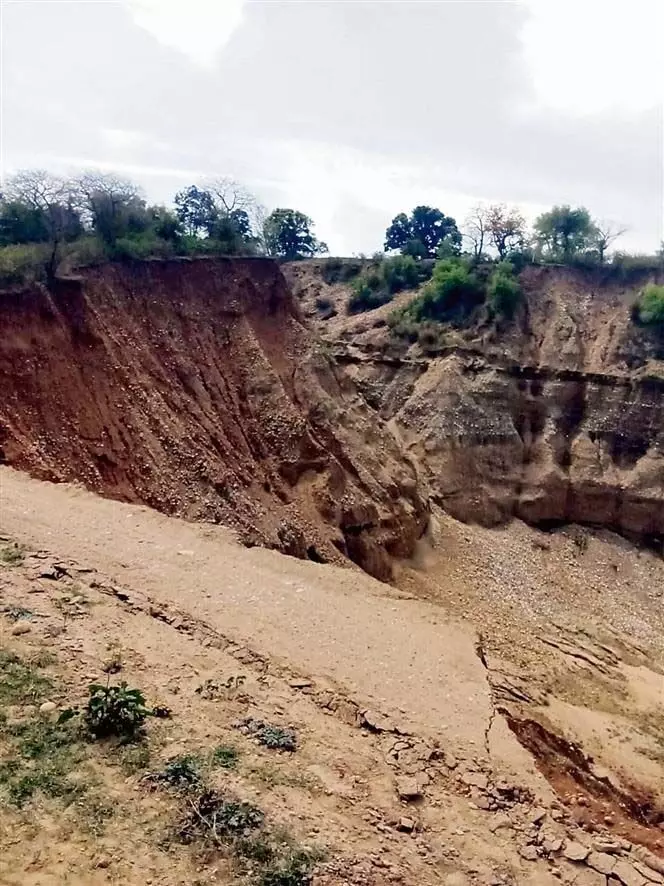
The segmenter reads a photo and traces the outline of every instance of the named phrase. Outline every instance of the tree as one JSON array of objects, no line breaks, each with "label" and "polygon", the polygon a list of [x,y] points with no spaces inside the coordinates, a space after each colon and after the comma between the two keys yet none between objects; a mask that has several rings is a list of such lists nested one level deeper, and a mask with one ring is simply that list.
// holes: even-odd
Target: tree
[{"label": "tree", "polygon": [[30,243],[43,243],[49,241],[49,221],[45,212],[40,209],[33,208],[17,200],[7,200],[3,198],[0,202],[0,246]]},{"label": "tree", "polygon": [[484,249],[485,243],[488,239],[488,210],[486,206],[479,204],[473,207],[465,221],[464,225],[463,236],[470,241],[472,248],[473,254],[476,259],[481,259]]},{"label": "tree", "polygon": [[596,221],[594,224],[594,244],[597,251],[600,263],[604,262],[606,252],[611,245],[628,230],[624,227],[619,227],[608,221]]},{"label": "tree", "polygon": [[43,225],[44,238],[33,242],[50,242],[49,257],[46,263],[46,274],[49,281],[54,278],[59,262],[62,243],[74,239],[82,233],[81,218],[75,206],[74,191],[70,182],[43,170],[24,170],[17,173],[7,181],[4,197],[13,208],[10,212],[14,218],[14,223],[20,223],[13,229],[16,235],[26,234],[25,223],[34,228],[34,235],[38,236],[38,227]]},{"label": "tree", "polygon": [[555,206],[548,212],[544,213],[537,218],[534,225],[537,241],[544,255],[552,260],[567,261],[576,255],[592,248],[595,241],[596,229],[588,210],[583,207],[573,209],[568,205]]},{"label": "tree", "polygon": [[150,227],[151,219],[140,189],[131,182],[113,174],[92,171],[82,174],[77,180],[80,206],[88,223],[103,242],[112,247],[118,239],[129,235],[142,233]]},{"label": "tree", "polygon": [[457,227],[455,219],[447,216],[438,209],[426,206],[416,206],[409,217],[403,213],[395,216],[386,232],[384,251],[398,250],[405,254],[417,257],[434,257],[444,242],[448,248],[448,253],[459,254],[461,243],[461,235]]},{"label": "tree", "polygon": [[211,236],[211,232],[219,217],[219,212],[212,195],[208,190],[199,188],[194,184],[178,192],[175,196],[174,201],[176,208],[176,213],[187,234],[191,236]]},{"label": "tree", "polygon": [[309,217],[298,211],[290,209],[277,208],[265,219],[264,234],[266,248],[269,255],[291,260],[308,257],[327,252],[326,244],[317,240],[312,231],[313,223]]},{"label": "tree", "polygon": [[526,223],[520,212],[514,208],[509,208],[502,204],[494,204],[488,208],[486,216],[486,227],[491,243],[496,249],[500,259],[504,260],[508,253],[514,249],[523,246],[526,238]]}]

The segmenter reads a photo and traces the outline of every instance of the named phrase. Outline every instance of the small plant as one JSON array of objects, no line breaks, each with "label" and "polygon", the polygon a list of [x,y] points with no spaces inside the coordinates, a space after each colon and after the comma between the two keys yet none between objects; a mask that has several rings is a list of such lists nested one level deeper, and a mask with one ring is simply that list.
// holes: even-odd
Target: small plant
[{"label": "small plant", "polygon": [[84,716],[86,725],[90,733],[96,738],[115,736],[129,738],[135,736],[140,730],[149,714],[143,694],[138,689],[129,689],[125,681],[118,686],[104,686],[96,683],[89,687],[89,697]]},{"label": "small plant", "polygon": [[260,886],[308,886],[313,880],[313,865],[314,861],[311,855],[303,850],[293,852],[273,866],[264,871],[258,882]]},{"label": "small plant", "polygon": [[259,743],[269,748],[282,750],[293,752],[296,750],[296,735],[294,730],[290,728],[285,728],[273,725],[261,720],[256,720],[252,718],[247,718],[239,724],[238,728],[245,734],[255,737]]},{"label": "small plant", "polygon": [[236,747],[220,745],[214,751],[212,755],[212,764],[220,768],[229,770],[237,768],[240,754]]},{"label": "small plant", "polygon": [[249,836],[252,831],[260,828],[264,820],[264,813],[259,808],[249,804],[225,798],[214,790],[206,790],[194,800],[190,800],[190,811],[177,834],[184,843],[190,843],[197,839],[211,840],[218,845],[235,839]]},{"label": "small plant", "polygon": [[163,771],[146,776],[145,780],[149,782],[163,784],[183,791],[201,785],[200,761],[197,757],[190,755],[173,758],[166,763]]},{"label": "small plant", "polygon": [[21,564],[26,556],[22,547],[15,543],[0,548],[0,561],[7,566],[16,566]]},{"label": "small plant", "polygon": [[144,772],[148,767],[150,763],[150,748],[146,741],[138,743],[123,745],[119,748],[119,762],[124,772],[128,775],[133,775],[139,772]]},{"label": "small plant", "polygon": [[11,606],[9,607],[5,607],[4,612],[8,619],[14,622],[24,619],[29,620],[33,617],[33,612],[26,608],[19,606]]}]

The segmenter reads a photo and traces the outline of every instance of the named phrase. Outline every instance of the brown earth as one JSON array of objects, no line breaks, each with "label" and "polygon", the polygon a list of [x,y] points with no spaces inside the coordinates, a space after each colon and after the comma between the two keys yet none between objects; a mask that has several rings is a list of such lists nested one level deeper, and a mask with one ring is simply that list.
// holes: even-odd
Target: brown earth
[{"label": "brown earth", "polygon": [[[552,271],[526,280],[527,309],[514,327],[447,331],[434,349],[396,345],[386,335],[386,308],[350,319],[342,312],[347,286],[324,287],[317,262],[284,268],[311,322],[321,291],[340,307],[336,316],[314,320],[324,340],[318,345],[278,268],[269,261],[220,260],[108,266],[45,289],[2,293],[0,444],[3,460],[39,479],[0,467],[0,782],[1,884],[259,883],[258,862],[240,863],[227,846],[181,846],[173,832],[189,801],[141,780],[177,754],[198,754],[213,787],[261,806],[280,846],[316,844],[327,852],[317,866],[314,884],[490,886],[664,884],[664,659],[663,560],[608,530],[655,542],[662,531],[662,415],[657,344],[631,328],[628,310],[634,291],[605,283],[588,293],[588,278]],[[115,743],[78,743],[67,780],[86,789],[74,802],[46,780],[22,808],[10,799],[21,768],[41,774],[45,761],[16,745],[16,736],[51,722],[38,705],[52,699],[56,711],[85,701],[87,683],[99,678],[127,680],[173,712],[172,720],[149,722],[147,743],[131,766]],[[260,748],[233,726],[247,715],[297,729],[299,748],[292,756]],[[232,772],[214,770],[209,755],[217,744],[238,746],[241,760]],[[25,693],[19,695],[10,653],[19,655],[33,675]],[[104,676],[108,659],[122,660],[117,678]],[[349,567],[348,556],[391,587]],[[301,560],[253,547],[257,543],[300,556]]]},{"label": "brown earth", "polygon": [[[53,691],[4,710],[10,724],[44,716],[35,708],[45,697],[60,709],[84,701],[88,682],[107,678],[103,669],[109,660],[122,662],[119,678],[143,689],[152,704],[168,705],[173,719],[148,724],[148,759],[141,758],[127,775],[125,752],[113,743],[87,745],[70,778],[87,786],[85,796],[73,804],[39,791],[23,809],[0,802],[0,829],[6,837],[0,872],[2,884],[101,883],[243,883],[229,853],[182,846],[172,836],[185,801],[176,794],[149,790],[141,778],[180,753],[207,757],[219,743],[240,748],[240,766],[230,773],[213,770],[207,776],[219,789],[261,806],[272,829],[286,829],[298,843],[327,850],[313,883],[382,886],[391,883],[460,886],[540,886],[559,882],[607,886],[594,869],[567,856],[598,850],[634,880],[609,879],[608,884],[640,882],[639,864],[656,879],[657,856],[664,855],[661,723],[664,710],[662,594],[664,566],[651,552],[636,558],[630,545],[612,536],[589,536],[583,549],[564,531],[547,537],[520,523],[517,532],[468,527],[436,512],[431,538],[420,543],[415,561],[399,568],[399,591],[352,570],[307,563],[261,549],[245,550],[224,528],[185,522],[142,507],[106,500],[71,486],[42,483],[5,468],[0,471],[0,532],[25,547],[21,562],[0,567],[1,647],[34,662],[55,681]],[[296,728],[300,748],[291,757],[259,748],[232,728],[235,720],[248,716]],[[535,744],[510,721],[546,723],[549,738]],[[0,726],[0,758],[8,760],[10,733]],[[210,701],[205,690],[210,680],[220,689]],[[412,790],[422,796],[400,801],[399,792]],[[246,678],[238,689],[226,683],[237,675]],[[606,574],[619,576],[613,585],[603,586]]]},{"label": "brown earth", "polygon": [[96,492],[195,519],[219,522],[237,529],[247,543],[261,543],[301,557],[339,563],[345,555],[379,578],[390,578],[392,556],[408,556],[427,522],[427,509],[413,469],[391,435],[310,338],[278,267],[272,260],[217,260],[150,262],[87,269],[81,278],[59,280],[51,291],[41,287],[0,293],[0,388],[0,459],[43,479],[81,482]]},{"label": "brown earth", "polygon": [[[498,525],[516,516],[538,526],[573,522],[604,526],[660,545],[664,536],[664,342],[632,324],[629,312],[647,275],[638,275],[626,282],[613,279],[608,271],[584,272],[560,268],[527,268],[521,276],[525,302],[514,322],[497,327],[480,316],[465,329],[441,328],[432,342],[410,345],[392,337],[385,323],[391,311],[413,298],[413,293],[401,293],[393,303],[357,316],[347,316],[348,285],[325,286],[317,265],[298,266],[285,270],[304,308],[369,402],[397,431],[407,451],[420,466],[435,501],[460,520]],[[322,297],[334,305],[336,315],[322,319],[315,302]]]}]

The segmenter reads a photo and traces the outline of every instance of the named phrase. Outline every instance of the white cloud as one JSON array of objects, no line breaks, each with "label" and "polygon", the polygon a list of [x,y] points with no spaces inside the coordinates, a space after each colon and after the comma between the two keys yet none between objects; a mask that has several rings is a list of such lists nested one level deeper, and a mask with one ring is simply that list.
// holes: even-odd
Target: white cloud
[{"label": "white cloud", "polygon": [[664,105],[664,68],[660,49],[664,38],[664,5],[661,0],[622,0],[612,3],[601,3],[597,0],[521,0],[529,13],[521,33],[524,55],[537,101],[548,108],[575,114],[601,113],[613,110],[637,113]]},{"label": "white cloud", "polygon": [[244,0],[125,0],[136,23],[154,36],[160,43],[184,53],[196,63],[206,67],[212,66],[220,49],[228,42],[242,20]]}]

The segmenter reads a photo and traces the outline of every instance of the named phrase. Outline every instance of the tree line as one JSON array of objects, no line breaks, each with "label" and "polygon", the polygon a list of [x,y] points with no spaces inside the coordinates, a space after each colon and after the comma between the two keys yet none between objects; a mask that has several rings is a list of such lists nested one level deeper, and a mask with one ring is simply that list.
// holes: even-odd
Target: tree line
[{"label": "tree line", "polygon": [[611,246],[627,229],[592,218],[586,207],[573,208],[568,205],[558,205],[536,218],[531,230],[518,209],[501,204],[479,204],[473,208],[461,229],[457,225],[456,220],[434,207],[418,206],[408,215],[404,213],[395,216],[386,232],[385,251],[397,251],[415,258],[445,258],[466,253],[478,260],[495,257],[502,261],[518,256],[522,260],[568,263],[580,258],[603,263]]},{"label": "tree line", "polygon": [[[298,210],[280,207],[268,213],[248,190],[230,178],[216,178],[188,186],[174,194],[172,207],[148,204],[139,186],[110,172],[88,171],[73,177],[60,177],[43,170],[24,170],[8,178],[0,194],[0,279],[23,279],[36,269],[52,279],[65,261],[74,267],[107,259],[166,257],[178,255],[265,255],[291,260],[326,254],[328,247],[315,236],[313,220]],[[500,204],[476,206],[462,225],[439,209],[422,205],[394,217],[385,234],[384,252],[397,252],[416,261],[465,255],[477,261],[494,258],[519,265],[532,261],[605,263],[608,250],[626,230],[593,218],[585,207],[556,206],[536,219],[531,229],[518,209]]]},{"label": "tree line", "polygon": [[0,196],[0,277],[21,279],[25,271],[40,265],[47,279],[52,279],[65,258],[76,264],[86,264],[96,260],[159,257],[182,255],[269,255],[288,260],[324,254],[328,247],[315,237],[313,221],[301,211],[279,207],[268,214],[251,193],[229,178],[219,178],[186,187],[174,195],[172,208],[148,204],[140,188],[130,181],[114,174],[94,171],[67,178],[53,175],[45,170],[24,170],[8,178]]}]

